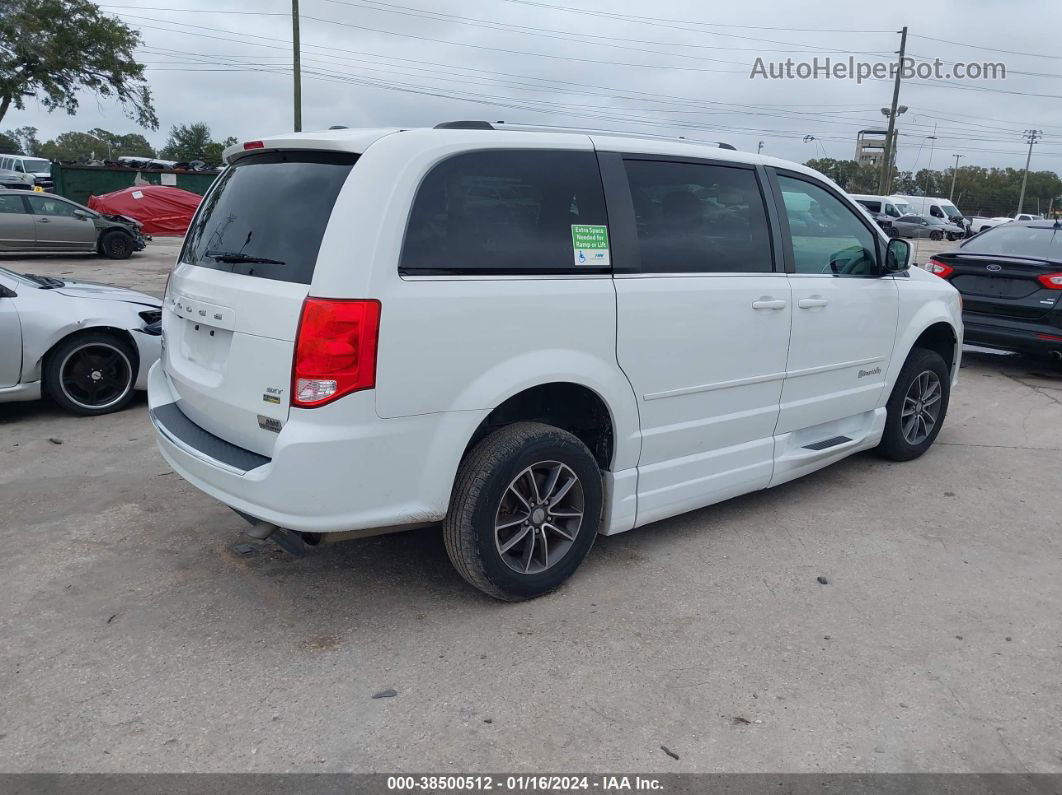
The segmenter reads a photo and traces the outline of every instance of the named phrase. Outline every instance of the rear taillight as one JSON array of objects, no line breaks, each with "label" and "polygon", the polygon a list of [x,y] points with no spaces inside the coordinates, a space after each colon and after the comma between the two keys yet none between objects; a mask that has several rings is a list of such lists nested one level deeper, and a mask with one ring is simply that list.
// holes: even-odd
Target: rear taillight
[{"label": "rear taillight", "polygon": [[296,339],[292,378],[292,405],[296,407],[316,407],[356,391],[373,388],[375,384],[377,346],[381,305],[377,300],[338,300],[307,298],[304,303]]},{"label": "rear taillight", "polygon": [[1051,289],[1062,290],[1062,273],[1054,273],[1050,274],[1044,274],[1037,277],[1037,279],[1044,288]]},{"label": "rear taillight", "polygon": [[927,262],[924,269],[942,278],[947,278],[953,273],[954,269],[951,267],[935,259],[930,258]]}]

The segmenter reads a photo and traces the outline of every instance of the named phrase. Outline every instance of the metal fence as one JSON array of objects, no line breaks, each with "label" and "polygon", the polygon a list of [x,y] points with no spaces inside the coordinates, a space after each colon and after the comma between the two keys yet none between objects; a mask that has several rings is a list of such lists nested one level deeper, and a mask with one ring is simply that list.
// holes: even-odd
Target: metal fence
[{"label": "metal fence", "polygon": [[219,172],[183,172],[71,165],[52,163],[52,175],[55,193],[85,205],[90,196],[103,194],[140,184],[158,184],[169,185],[202,195],[207,191]]}]

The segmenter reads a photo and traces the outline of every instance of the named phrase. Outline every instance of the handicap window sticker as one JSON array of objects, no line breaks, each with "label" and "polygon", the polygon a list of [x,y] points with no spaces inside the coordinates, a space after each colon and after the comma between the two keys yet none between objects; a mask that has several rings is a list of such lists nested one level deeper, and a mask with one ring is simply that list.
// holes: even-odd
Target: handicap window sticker
[{"label": "handicap window sticker", "polygon": [[607,225],[571,225],[574,254],[574,265],[579,266],[610,266],[610,258]]}]

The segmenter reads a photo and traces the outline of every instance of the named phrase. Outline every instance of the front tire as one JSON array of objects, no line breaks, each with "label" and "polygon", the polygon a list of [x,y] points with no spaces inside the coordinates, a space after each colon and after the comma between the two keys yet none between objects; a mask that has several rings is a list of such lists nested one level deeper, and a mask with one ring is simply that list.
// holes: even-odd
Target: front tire
[{"label": "front tire", "polygon": [[134,240],[127,234],[120,231],[111,231],[104,234],[100,240],[99,245],[100,254],[110,259],[122,260],[127,259],[132,255],[134,248]]},{"label": "front tire", "polygon": [[597,463],[587,446],[569,432],[542,423],[519,422],[494,432],[477,444],[460,465],[444,526],[444,539],[447,552],[458,573],[469,583],[494,598],[512,602],[533,598],[555,589],[575,571],[590,550],[600,527],[602,512],[602,477]]},{"label": "front tire", "polygon": [[126,406],[133,396],[138,364],[134,352],[128,343],[112,335],[103,333],[87,333],[70,337],[62,341],[48,354],[44,369],[45,384],[49,393],[58,405],[72,413],[89,416],[105,414],[120,410]]},{"label": "front tire", "polygon": [[929,236],[931,240],[935,241],[939,241],[943,239],[943,234],[940,230],[936,230],[931,232]]},{"label": "front tire", "polygon": [[887,404],[887,419],[882,439],[877,449],[880,455],[894,461],[907,461],[917,458],[926,452],[937,437],[946,415],[950,396],[950,375],[944,359],[935,351],[915,347],[901,370]]}]

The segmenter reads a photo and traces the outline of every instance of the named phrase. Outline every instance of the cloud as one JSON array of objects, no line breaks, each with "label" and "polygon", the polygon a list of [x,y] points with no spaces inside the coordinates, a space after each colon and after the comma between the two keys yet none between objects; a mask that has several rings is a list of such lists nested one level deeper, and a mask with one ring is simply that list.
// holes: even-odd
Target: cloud
[{"label": "cloud", "polygon": [[[998,53],[925,38],[992,45],[1017,52],[1051,54],[1062,10],[1051,4],[1011,4],[1004,13],[950,2],[922,5],[908,21],[893,8],[829,0],[814,5],[755,1],[723,5],[675,0],[649,5],[628,0],[571,5],[561,0],[471,0],[436,5],[419,0],[302,0],[303,126],[419,126],[463,118],[647,132],[729,143],[753,151],[762,140],[766,152],[799,162],[818,155],[852,158],[857,130],[885,123],[879,109],[891,100],[891,81],[806,80],[770,81],[749,79],[754,60],[831,58],[891,61],[900,37],[892,30],[910,24],[909,53],[946,61],[1004,61],[1009,79],[947,85],[917,80],[904,83],[900,100],[911,110],[900,118],[900,168],[933,166],[946,168],[955,153],[964,154],[963,165],[1023,167],[1025,149],[1020,132],[1031,126],[1048,132],[1034,152],[1033,169],[1062,168],[1062,100],[1030,94],[1062,95],[1062,58]],[[248,138],[289,130],[292,123],[290,6],[281,0],[255,4],[229,0],[220,6],[198,0],[115,0],[123,5],[102,7],[143,32],[142,61],[147,64],[162,129],[148,137],[160,145],[170,124],[206,121],[217,136]],[[86,95],[77,117],[47,113],[30,101],[26,111],[9,113],[4,126],[36,125],[45,139],[65,130],[102,127],[119,132],[135,131],[115,105]]]}]

